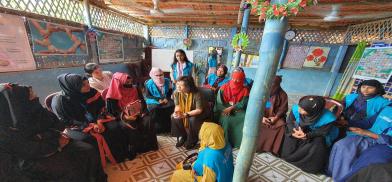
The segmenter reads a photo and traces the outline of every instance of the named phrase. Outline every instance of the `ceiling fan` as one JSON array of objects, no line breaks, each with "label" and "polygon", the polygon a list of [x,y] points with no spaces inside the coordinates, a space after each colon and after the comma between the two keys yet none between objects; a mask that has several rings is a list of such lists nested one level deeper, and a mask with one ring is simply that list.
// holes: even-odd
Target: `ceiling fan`
[{"label": "ceiling fan", "polygon": [[[162,9],[159,7],[159,3],[162,2],[166,2],[169,0],[152,0],[153,6],[152,8],[150,7],[145,6],[133,0],[113,0],[111,1],[110,2],[112,7],[117,6],[117,7],[121,6],[121,8],[117,8],[122,10],[127,13],[127,9],[135,9],[139,12],[138,14],[140,15],[140,11],[143,15],[158,16],[163,16],[169,14],[181,14],[193,12],[195,10],[192,8],[182,8],[166,9]],[[136,12],[133,10],[128,10],[128,12]]]},{"label": "ceiling fan", "polygon": [[189,13],[194,11],[194,9],[192,8],[185,8],[167,9],[161,9],[159,8],[159,4],[160,0],[152,0],[153,4],[153,9],[152,9],[149,11],[151,15],[161,16],[167,14],[176,14]]},{"label": "ceiling fan", "polygon": [[311,12],[311,14],[315,14],[316,15],[321,16],[324,18],[322,20],[326,22],[334,22],[343,20],[362,19],[378,19],[382,18],[391,17],[392,16],[392,12],[391,11],[387,12],[376,13],[360,14],[355,14],[351,15],[343,16],[340,15],[341,9],[341,5],[339,4],[334,4],[332,5],[331,6],[331,11],[329,12]]}]

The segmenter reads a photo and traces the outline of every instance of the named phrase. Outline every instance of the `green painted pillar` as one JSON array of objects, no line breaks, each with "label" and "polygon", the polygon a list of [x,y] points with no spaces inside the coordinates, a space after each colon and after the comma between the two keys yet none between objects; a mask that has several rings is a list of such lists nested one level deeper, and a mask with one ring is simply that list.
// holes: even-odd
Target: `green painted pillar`
[{"label": "green painted pillar", "polygon": [[[256,143],[259,135],[260,121],[264,114],[265,104],[269,97],[270,86],[276,73],[283,46],[284,38],[284,33],[287,28],[287,21],[286,17],[281,19],[267,19],[265,23],[264,31],[259,52],[260,57],[259,64],[257,69],[253,86],[250,95],[248,106],[245,117],[242,142],[240,148],[236,161],[233,180],[235,182],[243,182],[247,181],[250,168],[252,164],[253,158],[256,148]],[[287,0],[272,0],[272,4],[280,4],[287,3]]]}]

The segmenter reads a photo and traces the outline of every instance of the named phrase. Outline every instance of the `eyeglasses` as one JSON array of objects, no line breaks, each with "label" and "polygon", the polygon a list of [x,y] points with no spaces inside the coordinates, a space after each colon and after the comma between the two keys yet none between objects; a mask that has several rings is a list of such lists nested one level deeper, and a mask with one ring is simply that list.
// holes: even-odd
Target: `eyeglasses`
[{"label": "eyeglasses", "polygon": [[157,77],[161,77],[165,75],[162,74],[160,75],[154,75]]}]

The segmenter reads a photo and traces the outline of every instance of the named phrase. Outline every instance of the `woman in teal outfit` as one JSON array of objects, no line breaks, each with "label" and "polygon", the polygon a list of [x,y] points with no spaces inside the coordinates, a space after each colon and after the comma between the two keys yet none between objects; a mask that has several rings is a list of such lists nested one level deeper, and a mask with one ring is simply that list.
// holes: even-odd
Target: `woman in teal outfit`
[{"label": "woman in teal outfit", "polygon": [[173,63],[171,64],[170,77],[173,84],[177,84],[176,83],[178,79],[179,78],[183,76],[193,76],[193,63],[190,62],[184,50],[180,49],[179,49],[175,51]]},{"label": "woman in teal outfit", "polygon": [[[357,93],[350,94],[345,97],[343,101],[345,108],[343,112],[343,116],[339,122],[340,124],[345,125],[349,127],[356,127],[364,129],[369,129],[373,124],[379,112],[386,106],[391,102],[381,96],[385,94],[385,91],[382,85],[379,81],[375,80],[366,80],[358,85]],[[347,134],[349,135],[352,133],[350,132]]]},{"label": "woman in teal outfit", "polygon": [[336,119],[335,115],[325,108],[325,101],[323,97],[319,96],[306,96],[300,100],[299,104],[292,107],[292,110],[287,120],[287,125],[284,142],[282,148],[282,152],[281,157],[288,162],[302,169],[303,171],[311,173],[321,173],[327,163],[329,152],[329,145],[338,135],[337,128],[331,125]]},{"label": "woman in teal outfit", "polygon": [[146,81],[145,86],[145,94],[144,94],[147,105],[147,107],[151,114],[151,120],[153,124],[154,122],[155,128],[157,133],[170,132],[171,126],[171,120],[170,116],[174,110],[174,101],[171,99],[172,89],[169,78],[164,78],[164,74],[162,70],[158,68],[153,67],[150,72],[151,79]]},{"label": "woman in teal outfit", "polygon": [[214,91],[218,91],[221,86],[230,81],[230,78],[226,77],[228,70],[228,68],[224,65],[220,65],[217,70],[216,74],[214,73],[208,75],[205,81],[204,87],[209,88]]}]

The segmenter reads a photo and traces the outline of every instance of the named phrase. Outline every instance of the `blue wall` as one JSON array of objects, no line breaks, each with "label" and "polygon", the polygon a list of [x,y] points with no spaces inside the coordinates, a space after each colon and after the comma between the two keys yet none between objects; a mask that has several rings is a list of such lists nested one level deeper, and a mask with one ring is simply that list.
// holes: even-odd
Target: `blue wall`
[{"label": "blue wall", "polygon": [[[208,48],[211,47],[223,47],[222,60],[223,64],[227,61],[228,51],[229,46],[231,46],[228,40],[214,39],[213,40],[207,39],[192,39],[192,46],[187,50],[193,50],[193,55],[194,55],[193,59],[194,63],[201,63],[206,66],[207,65],[208,55]],[[171,38],[155,37],[151,37],[151,44],[155,47],[161,49],[185,49],[184,45],[183,44],[183,39]],[[200,75],[199,73],[199,82],[200,84],[203,80],[204,82],[205,73],[206,69],[204,69]]]},{"label": "blue wall", "polygon": [[[325,95],[326,92],[328,92],[327,87],[328,83],[331,78],[332,74],[330,71],[333,64],[338,53],[339,45],[324,45],[313,43],[305,43],[301,45],[316,46],[322,46],[331,47],[328,57],[327,61],[322,69],[303,68],[301,69],[282,69],[278,70],[277,74],[283,76],[282,86],[286,92],[290,95],[300,96],[307,95]],[[254,76],[257,68],[244,68],[247,77],[254,79]],[[340,73],[337,78],[332,88],[332,95],[336,89],[342,74]]]},{"label": "blue wall", "polygon": [[[0,83],[4,83],[6,82],[13,83],[17,83],[27,85],[31,85],[36,93],[40,98],[40,101],[43,102],[46,96],[52,93],[60,90],[57,80],[57,76],[63,73],[76,73],[83,74],[84,72],[83,67],[71,67],[67,68],[46,69],[33,71],[16,72],[4,73],[0,73]],[[105,70],[116,72],[123,72],[128,73],[128,69],[125,64],[109,64],[100,66]]]}]

